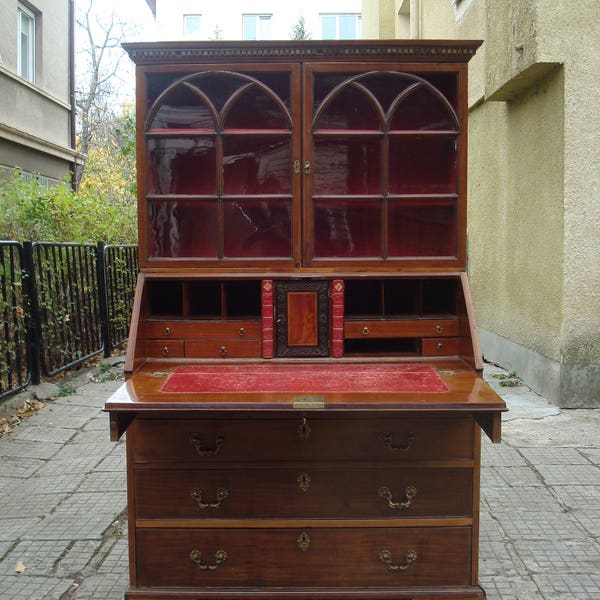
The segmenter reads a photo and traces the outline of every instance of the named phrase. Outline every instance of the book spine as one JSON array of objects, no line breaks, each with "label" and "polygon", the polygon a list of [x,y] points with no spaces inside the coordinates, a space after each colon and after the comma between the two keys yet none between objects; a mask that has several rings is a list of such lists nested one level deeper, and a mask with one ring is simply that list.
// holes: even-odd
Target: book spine
[{"label": "book spine", "polygon": [[261,288],[262,302],[262,355],[264,359],[273,358],[274,354],[274,306],[273,302],[274,294],[273,280],[263,280]]},{"label": "book spine", "polygon": [[332,358],[342,358],[344,345],[344,280],[333,280],[331,290],[331,354]]}]

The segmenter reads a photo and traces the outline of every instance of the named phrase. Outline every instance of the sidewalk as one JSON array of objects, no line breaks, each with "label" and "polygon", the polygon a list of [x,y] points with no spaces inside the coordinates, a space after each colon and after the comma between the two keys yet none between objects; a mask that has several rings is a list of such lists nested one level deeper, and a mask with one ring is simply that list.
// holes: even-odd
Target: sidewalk
[{"label": "sidewalk", "polygon": [[[128,580],[125,461],[125,444],[109,442],[108,416],[101,411],[105,401],[123,382],[105,379],[118,370],[114,368],[90,380],[90,371],[69,378],[75,393],[51,401],[37,413],[14,428],[13,432],[0,438],[0,600],[122,600]],[[484,376],[505,399],[510,409],[503,424],[503,444],[494,446],[484,437],[483,450],[480,557],[480,580],[490,600],[600,600],[600,410],[559,410],[523,386],[501,388],[495,374],[506,375],[500,368],[488,367]]]}]

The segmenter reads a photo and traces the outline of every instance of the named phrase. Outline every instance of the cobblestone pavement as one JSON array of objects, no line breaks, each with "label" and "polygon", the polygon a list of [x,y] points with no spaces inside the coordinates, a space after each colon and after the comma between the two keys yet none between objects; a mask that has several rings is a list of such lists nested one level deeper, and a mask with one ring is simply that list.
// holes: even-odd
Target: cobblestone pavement
[{"label": "cobblestone pavement", "polygon": [[[51,401],[37,413],[14,428],[13,432],[0,438],[0,600],[122,600],[128,579],[126,514],[125,444],[109,442],[107,415],[101,411],[106,398],[121,385],[120,381],[95,382],[83,373],[70,379],[74,393]],[[504,370],[487,366],[485,376],[506,400],[510,410],[503,423],[503,444],[494,445],[484,439],[483,450],[480,557],[480,580],[490,600],[600,600],[600,410],[558,410],[524,386],[500,387],[498,375],[507,378]]]}]

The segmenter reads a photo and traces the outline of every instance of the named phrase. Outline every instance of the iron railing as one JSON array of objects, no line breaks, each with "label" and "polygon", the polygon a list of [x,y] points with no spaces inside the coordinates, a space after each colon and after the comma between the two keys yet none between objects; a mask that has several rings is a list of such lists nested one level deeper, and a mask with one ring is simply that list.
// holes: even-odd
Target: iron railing
[{"label": "iron railing", "polygon": [[104,351],[104,356],[110,356],[113,349],[123,344],[126,340],[138,269],[137,247],[129,245],[106,246],[101,242],[97,244],[30,242],[0,242],[0,397],[19,390],[31,383],[39,383],[42,375],[50,377],[75,366]]}]

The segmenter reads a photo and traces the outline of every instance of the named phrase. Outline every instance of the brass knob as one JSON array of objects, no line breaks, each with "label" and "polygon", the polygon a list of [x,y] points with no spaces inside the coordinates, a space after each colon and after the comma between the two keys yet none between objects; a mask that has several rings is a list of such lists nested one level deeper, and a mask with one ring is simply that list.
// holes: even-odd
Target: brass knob
[{"label": "brass knob", "polygon": [[436,325],[435,327],[435,331],[437,334],[441,334],[443,333],[443,329],[441,325]]},{"label": "brass knob", "polygon": [[166,336],[170,336],[171,332],[170,328],[169,327],[165,327],[164,331],[164,335]]},{"label": "brass knob", "polygon": [[242,327],[240,327],[238,332],[240,336],[245,336],[245,332],[246,333],[244,328]]},{"label": "brass knob", "polygon": [[227,356],[228,352],[226,346],[222,346],[219,351],[219,354],[224,357]]},{"label": "brass knob", "polygon": [[370,331],[368,327],[366,325],[364,328],[363,326],[362,334],[366,336],[369,335]]},{"label": "brass knob", "polygon": [[444,344],[440,342],[438,343],[437,343],[436,347],[438,351],[441,351],[443,349],[444,345]]},{"label": "brass knob", "polygon": [[167,346],[165,346],[162,348],[162,352],[163,356],[168,356],[169,354],[169,350]]}]

